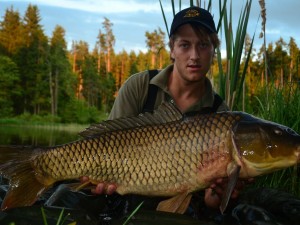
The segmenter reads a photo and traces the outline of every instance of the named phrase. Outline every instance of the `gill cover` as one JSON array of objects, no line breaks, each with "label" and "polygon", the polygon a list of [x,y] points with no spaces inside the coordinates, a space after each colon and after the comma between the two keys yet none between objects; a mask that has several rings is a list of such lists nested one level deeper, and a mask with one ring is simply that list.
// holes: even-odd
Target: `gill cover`
[{"label": "gill cover", "polygon": [[269,173],[295,164],[299,155],[300,143],[300,136],[293,130],[285,126],[275,123],[256,118],[245,113],[242,120],[238,122],[234,128],[234,140],[236,147],[238,150],[243,162],[244,170],[245,175],[252,177],[257,175]]}]

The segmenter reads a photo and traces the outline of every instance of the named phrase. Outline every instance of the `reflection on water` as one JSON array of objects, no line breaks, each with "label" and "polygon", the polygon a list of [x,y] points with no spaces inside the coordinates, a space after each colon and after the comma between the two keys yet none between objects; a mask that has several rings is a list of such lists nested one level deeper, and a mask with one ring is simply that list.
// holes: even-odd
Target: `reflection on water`
[{"label": "reflection on water", "polygon": [[4,125],[0,125],[0,145],[21,145],[44,146],[50,146],[62,144],[77,140],[81,137],[77,133],[81,131],[86,127],[82,126],[65,126],[61,125],[57,126],[40,126],[36,125],[32,126],[5,125]]}]

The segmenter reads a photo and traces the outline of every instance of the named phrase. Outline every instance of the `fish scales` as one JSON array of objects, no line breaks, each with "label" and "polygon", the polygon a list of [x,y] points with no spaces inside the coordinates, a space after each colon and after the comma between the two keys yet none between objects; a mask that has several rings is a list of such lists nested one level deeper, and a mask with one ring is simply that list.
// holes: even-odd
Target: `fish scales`
[{"label": "fish scales", "polygon": [[78,178],[84,176],[88,176],[94,184],[101,182],[112,183],[116,184],[118,193],[123,194],[131,193],[135,194],[161,196],[174,196],[170,200],[159,204],[157,210],[183,213],[187,207],[191,197],[192,192],[206,188],[218,178],[228,177],[229,183],[220,207],[222,213],[225,210],[237,178],[247,178],[261,175],[292,166],[298,163],[300,158],[300,135],[288,127],[268,121],[260,119],[246,113],[238,112],[223,112],[211,114],[203,114],[199,113],[183,115],[171,104],[165,103],[152,113],[146,113],[133,118],[122,118],[93,125],[82,133],[83,139],[65,145],[50,147],[46,149],[31,149],[33,154],[28,154],[23,147],[0,146],[0,174],[9,179],[9,189],[2,203],[1,210],[15,207],[32,205],[40,195],[57,181]]},{"label": "fish scales", "polygon": [[56,147],[46,152],[42,152],[38,154],[33,162],[33,166],[40,177],[49,177],[49,179],[60,180],[77,178],[80,176],[88,176],[96,182],[107,182],[117,184],[118,190],[121,194],[130,193],[141,194],[145,192],[154,193],[159,190],[160,195],[172,195],[185,189],[192,191],[199,188],[199,183],[204,182],[197,179],[199,172],[207,167],[211,168],[210,164],[213,165],[221,157],[227,154],[230,161],[229,151],[224,143],[230,127],[238,118],[220,114],[216,114],[213,116],[202,116],[195,119],[152,126],[140,127],[128,130],[120,130],[111,132],[99,137],[82,140],[62,146]]}]

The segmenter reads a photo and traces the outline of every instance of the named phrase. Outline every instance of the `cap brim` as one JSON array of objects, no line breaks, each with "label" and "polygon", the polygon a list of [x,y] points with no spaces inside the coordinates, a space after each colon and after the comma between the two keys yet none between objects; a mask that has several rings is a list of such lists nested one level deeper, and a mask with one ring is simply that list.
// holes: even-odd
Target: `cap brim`
[{"label": "cap brim", "polygon": [[181,23],[178,24],[175,29],[172,29],[174,30],[170,32],[170,37],[180,26],[191,23],[198,24],[204,27],[211,33],[216,33],[218,32],[214,29],[210,27],[212,26],[207,25],[207,24],[200,21],[194,20],[188,20],[190,21],[185,21]]}]

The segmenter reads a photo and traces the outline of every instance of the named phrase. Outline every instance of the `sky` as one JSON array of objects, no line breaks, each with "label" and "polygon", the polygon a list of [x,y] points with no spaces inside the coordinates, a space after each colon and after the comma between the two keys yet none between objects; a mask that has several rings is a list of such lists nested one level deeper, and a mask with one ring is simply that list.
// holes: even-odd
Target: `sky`
[{"label": "sky", "polygon": [[[97,40],[99,29],[103,30],[102,24],[106,16],[113,24],[112,29],[116,40],[114,48],[117,53],[123,50],[129,52],[132,50],[137,51],[147,51],[145,32],[152,32],[156,29],[161,28],[166,34],[167,32],[159,3],[159,0],[33,0],[29,1],[25,0],[0,0],[0,21],[2,21],[6,9],[12,6],[14,10],[19,11],[22,18],[29,4],[37,5],[41,18],[40,22],[46,35],[50,38],[56,25],[62,26],[66,32],[65,38],[70,49],[72,41],[84,41],[88,43],[91,51],[93,49]],[[288,43],[291,36],[295,39],[299,48],[300,46],[300,31],[299,26],[300,16],[299,12],[300,6],[300,0],[265,0],[267,16],[266,27],[266,39],[267,43],[275,43],[281,37]],[[264,41],[258,37],[261,30],[260,8],[258,0],[252,0],[252,5],[248,28],[248,33],[252,38],[255,32],[254,47],[258,51]],[[233,28],[235,30],[238,19],[246,0],[232,0]],[[161,0],[166,16],[168,27],[170,27],[173,16],[171,4],[171,0]],[[218,4],[219,0],[212,0],[212,14],[217,22],[219,16],[218,12],[219,8]],[[188,7],[190,0],[182,0],[182,8]],[[225,47],[223,34],[219,33],[221,41],[221,48]],[[179,1],[175,1],[176,13],[179,9]],[[202,0],[202,4],[209,1]]]}]

